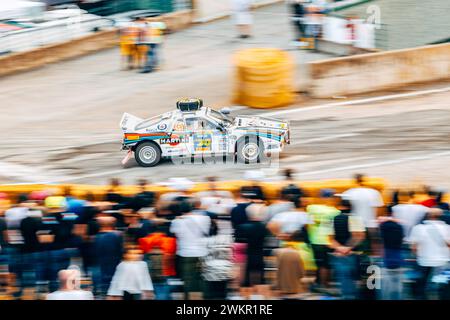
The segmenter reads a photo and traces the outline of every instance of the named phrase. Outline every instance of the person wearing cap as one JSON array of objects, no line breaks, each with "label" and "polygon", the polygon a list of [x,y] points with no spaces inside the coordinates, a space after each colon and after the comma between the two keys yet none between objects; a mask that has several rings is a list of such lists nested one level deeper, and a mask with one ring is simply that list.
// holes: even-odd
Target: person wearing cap
[{"label": "person wearing cap", "polygon": [[335,206],[335,190],[331,189],[322,189],[320,192],[320,196],[319,203],[310,204],[305,208],[313,223],[308,226],[308,233],[314,255],[315,262],[317,267],[316,278],[316,285],[324,288],[328,288],[328,282],[330,274],[329,252],[331,254],[330,243],[328,236],[332,227],[333,220],[340,212]]},{"label": "person wearing cap", "polygon": [[65,197],[61,196],[47,196],[44,201],[45,211],[44,215],[38,223],[37,230],[30,230],[36,234],[38,245],[36,259],[34,263],[36,269],[37,281],[40,283],[48,281],[50,291],[57,290],[57,278],[59,270],[66,269],[70,266],[71,251],[65,249],[70,248],[70,241],[72,237],[72,233],[73,221],[64,219],[64,214],[67,208],[67,203]]}]

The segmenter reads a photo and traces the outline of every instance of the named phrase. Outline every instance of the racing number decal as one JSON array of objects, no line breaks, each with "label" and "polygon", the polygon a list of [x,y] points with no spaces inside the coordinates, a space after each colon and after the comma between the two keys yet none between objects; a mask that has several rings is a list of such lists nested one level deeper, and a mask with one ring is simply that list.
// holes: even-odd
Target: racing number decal
[{"label": "racing number decal", "polygon": [[203,152],[206,151],[211,151],[212,142],[212,138],[211,134],[196,134],[193,136],[194,144],[194,150]]}]

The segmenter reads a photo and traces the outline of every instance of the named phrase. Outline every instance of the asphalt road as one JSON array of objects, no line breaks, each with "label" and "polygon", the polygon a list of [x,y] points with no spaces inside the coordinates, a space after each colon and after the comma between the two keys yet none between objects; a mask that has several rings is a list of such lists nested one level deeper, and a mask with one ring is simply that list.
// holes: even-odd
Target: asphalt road
[{"label": "asphalt road", "polygon": [[[356,171],[387,178],[395,184],[427,183],[450,188],[450,171],[448,165],[450,158],[450,81],[423,86],[415,86],[391,92],[380,92],[372,95],[331,100],[314,100],[301,97],[290,108],[265,111],[242,107],[233,109],[234,114],[268,114],[290,120],[292,142],[279,159],[262,165],[208,164],[175,165],[168,161],[155,168],[141,168],[131,161],[124,169],[120,163],[125,154],[120,149],[121,134],[118,121],[124,111],[145,118],[171,110],[179,97],[202,97],[208,105],[217,108],[230,105],[233,77],[231,60],[234,52],[240,48],[268,46],[288,49],[292,33],[283,4],[260,9],[256,14],[255,38],[247,41],[236,40],[231,22],[227,19],[189,29],[169,36],[165,44],[163,70],[146,76],[132,71],[120,71],[118,49],[109,50],[75,60],[63,62],[30,72],[0,79],[1,113],[0,183],[68,182],[102,184],[112,177],[120,177],[126,183],[133,183],[137,178],[144,177],[155,182],[161,182],[170,177],[186,177],[199,181],[209,174],[225,179],[240,179],[248,169],[262,169],[269,179],[276,179],[280,168],[291,167],[297,169],[297,179],[306,180],[350,177]],[[290,51],[298,65],[297,76],[299,83],[304,79],[304,63],[326,56],[302,51]]]}]

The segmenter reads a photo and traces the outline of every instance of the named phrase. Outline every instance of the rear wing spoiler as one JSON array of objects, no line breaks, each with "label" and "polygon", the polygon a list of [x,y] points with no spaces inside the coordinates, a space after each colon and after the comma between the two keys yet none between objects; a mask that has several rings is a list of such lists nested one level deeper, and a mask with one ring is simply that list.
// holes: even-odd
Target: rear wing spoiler
[{"label": "rear wing spoiler", "polygon": [[120,122],[120,128],[121,128],[123,132],[131,132],[135,131],[135,128],[137,124],[143,121],[144,120],[140,118],[132,115],[128,113],[124,113]]}]

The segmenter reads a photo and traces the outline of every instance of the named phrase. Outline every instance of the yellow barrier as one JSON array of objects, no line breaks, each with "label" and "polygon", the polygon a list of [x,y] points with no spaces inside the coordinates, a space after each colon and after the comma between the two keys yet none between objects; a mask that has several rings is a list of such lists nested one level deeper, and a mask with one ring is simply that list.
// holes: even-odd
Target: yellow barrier
[{"label": "yellow barrier", "polygon": [[[70,189],[70,194],[78,198],[84,199],[91,198],[95,200],[102,200],[110,188],[109,186],[101,185],[90,185],[74,184],[52,185],[30,184],[28,185],[0,185],[0,193],[5,193],[11,201],[16,201],[18,196],[22,194],[28,194],[34,191],[49,191],[56,195],[63,195],[66,189]],[[332,180],[297,182],[293,182],[305,191],[308,197],[313,199],[318,197],[320,190],[326,188],[333,189],[337,192],[342,192],[355,186],[353,180],[341,179],[343,180]],[[259,183],[269,201],[278,198],[282,188],[287,185],[287,182],[264,182]],[[241,187],[251,184],[249,181],[237,180],[235,181],[223,181],[217,182],[217,189],[229,191],[238,196]],[[387,184],[382,178],[368,178],[366,182],[367,186],[374,188],[382,192],[386,189]],[[118,187],[115,191],[125,196],[131,196],[141,191],[138,186],[131,185],[125,186]],[[155,192],[157,196],[175,190],[164,186],[148,185],[145,190]],[[208,190],[208,183],[198,183],[190,190],[190,193]]]},{"label": "yellow barrier", "polygon": [[294,64],[292,59],[289,54],[279,49],[261,48],[254,48],[240,51],[234,57],[236,69],[236,76],[234,98],[235,103],[257,108],[272,108],[287,105],[293,102],[295,98],[294,91]]}]

